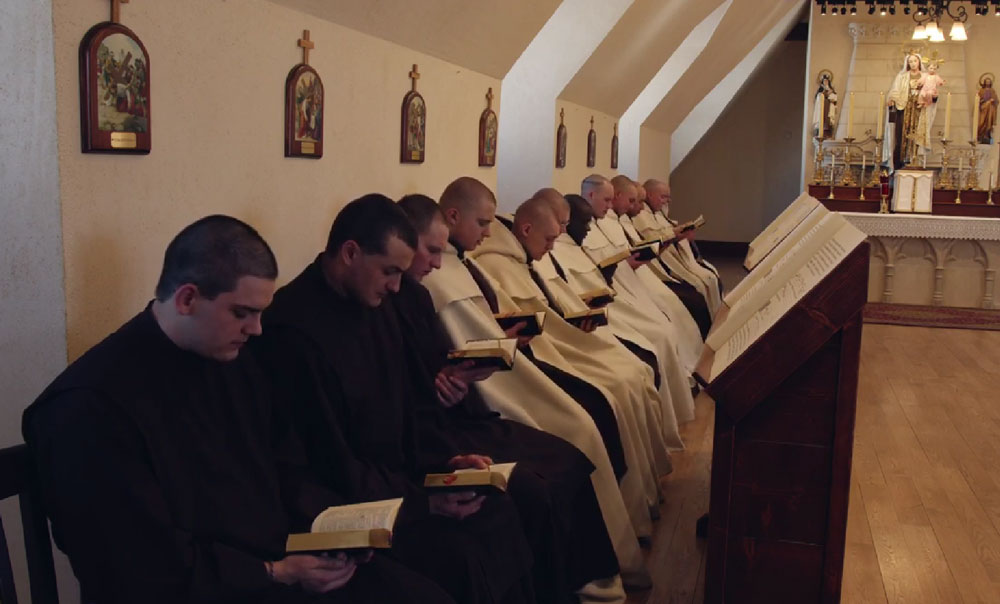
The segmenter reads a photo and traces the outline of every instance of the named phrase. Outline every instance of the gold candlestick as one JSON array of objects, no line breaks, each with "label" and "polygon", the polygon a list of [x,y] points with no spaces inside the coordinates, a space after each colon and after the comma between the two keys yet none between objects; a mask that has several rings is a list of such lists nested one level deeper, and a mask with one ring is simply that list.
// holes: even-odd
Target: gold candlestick
[{"label": "gold candlestick", "polygon": [[971,148],[970,153],[968,175],[966,185],[967,190],[977,190],[978,186],[977,160],[976,143],[975,141],[970,141]]},{"label": "gold candlestick", "polygon": [[952,141],[942,138],[941,141],[943,147],[942,156],[941,168],[939,180],[939,185],[944,189],[950,188],[952,184],[951,176],[949,171],[948,150],[948,144]]},{"label": "gold candlestick", "polygon": [[856,140],[852,136],[844,139],[845,144],[844,151],[844,169],[840,185],[849,187],[856,186],[857,183],[853,176],[853,170],[851,164],[852,159],[853,159],[850,145]]},{"label": "gold candlestick", "polygon": [[816,151],[814,163],[814,184],[819,185],[823,184],[823,139],[818,136],[815,138],[816,142]]}]

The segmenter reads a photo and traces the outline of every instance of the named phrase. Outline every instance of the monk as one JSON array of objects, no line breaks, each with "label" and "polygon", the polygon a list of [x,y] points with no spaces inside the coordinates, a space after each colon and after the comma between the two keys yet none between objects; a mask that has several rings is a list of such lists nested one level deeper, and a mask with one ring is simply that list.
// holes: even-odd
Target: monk
[{"label": "monk", "polygon": [[[659,257],[649,264],[650,268],[663,283],[677,295],[692,316],[698,326],[702,339],[706,337],[712,322],[712,316],[705,297],[701,292],[706,290],[706,283],[688,271],[675,256],[673,244],[666,243],[658,246]],[[636,202],[631,204],[627,213],[619,219],[630,241],[634,244],[652,239],[672,239],[675,233],[661,229],[647,205],[648,194],[645,186],[636,184],[638,192]]]},{"label": "monk", "polygon": [[[646,511],[645,495],[640,482],[624,481],[619,489],[612,467],[627,470],[618,423],[608,401],[611,393],[590,383],[570,365],[558,367],[541,359],[534,351],[538,346],[548,351],[552,346],[544,335],[531,338],[519,337],[522,345],[512,371],[496,373],[488,379],[475,384],[476,390],[490,408],[506,417],[527,423],[533,420],[538,426],[571,442],[587,455],[596,467],[592,480],[618,559],[626,589],[648,587],[650,583],[637,542],[634,519],[641,522]],[[447,186],[439,202],[449,230],[449,238],[441,258],[441,268],[427,275],[422,282],[430,293],[439,317],[454,345],[470,340],[505,336],[493,315],[499,312],[517,310],[517,306],[466,252],[476,249],[489,235],[497,203],[491,190],[476,179],[462,176]],[[599,434],[605,445],[604,450],[594,445],[594,432]],[[514,337],[522,326],[516,326],[508,336]]]},{"label": "monk", "polygon": [[168,246],[154,300],[145,309],[69,366],[24,413],[23,432],[32,453],[56,544],[68,555],[85,600],[104,604],[259,603],[311,603],[452,602],[438,586],[379,554],[366,563],[367,555],[283,555],[288,532],[307,531],[313,517],[328,506],[349,502],[310,478],[298,447],[272,403],[267,382],[244,343],[261,333],[260,314],[272,299],[278,267],[270,248],[253,228],[229,216],[209,216],[184,228]]},{"label": "monk", "polygon": [[[518,462],[507,488],[519,510],[523,526],[535,557],[535,586],[539,602],[606,602],[624,599],[615,556],[589,477],[594,468],[586,456],[566,441],[530,426],[536,423],[553,426],[575,438],[585,431],[571,424],[588,420],[585,413],[568,400],[556,415],[536,408],[528,410],[530,424],[504,419],[491,410],[470,384],[491,379],[493,372],[446,364],[446,356],[453,346],[434,309],[431,297],[420,281],[440,266],[449,231],[436,201],[423,195],[408,195],[398,202],[419,235],[413,260],[401,280],[399,292],[389,297],[385,304],[393,310],[404,333],[400,362],[409,363],[415,381],[410,400],[429,424],[444,437],[456,441],[456,449],[476,449],[495,462]],[[586,444],[601,446],[595,432],[591,429]],[[552,405],[543,403],[543,409],[550,409]]]},{"label": "monk", "polygon": [[264,315],[265,334],[257,344],[288,405],[290,414],[306,448],[312,469],[330,486],[348,492],[360,500],[405,497],[391,553],[442,586],[459,602],[533,602],[530,574],[532,557],[514,505],[507,495],[484,496],[469,492],[428,495],[421,485],[426,472],[485,466],[490,460],[476,449],[458,448],[465,444],[428,436],[414,407],[408,402],[413,395],[411,367],[399,357],[402,330],[385,301],[398,289],[401,278],[412,260],[418,237],[403,212],[384,196],[371,193],[346,205],[333,222],[325,249],[301,274],[277,292],[272,306]]},{"label": "monk", "polygon": [[[694,241],[695,231],[690,231],[672,248],[668,248],[663,256],[666,261],[673,256],[681,265],[677,270],[687,270],[705,285],[705,295],[713,317],[721,302],[722,284],[717,270],[702,257]],[[664,233],[668,230],[676,231],[678,223],[669,217],[671,198],[669,184],[651,178],[645,185],[647,192],[647,204],[657,227]],[[643,222],[642,227],[648,229],[653,226]]]},{"label": "monk", "polygon": [[541,199],[522,204],[509,229],[498,219],[490,235],[472,254],[483,269],[515,303],[515,310],[526,312],[544,312],[546,316],[545,330],[532,341],[531,350],[535,356],[566,371],[576,371],[611,394],[609,398],[618,421],[629,469],[623,481],[623,487],[631,481],[641,486],[647,505],[640,517],[648,525],[649,507],[659,504],[658,477],[670,470],[669,454],[660,435],[659,401],[653,382],[653,374],[649,367],[640,362],[619,343],[588,331],[587,327],[577,328],[564,321],[551,307],[531,272],[530,261],[541,256],[550,249],[559,232],[559,226],[548,204]]}]

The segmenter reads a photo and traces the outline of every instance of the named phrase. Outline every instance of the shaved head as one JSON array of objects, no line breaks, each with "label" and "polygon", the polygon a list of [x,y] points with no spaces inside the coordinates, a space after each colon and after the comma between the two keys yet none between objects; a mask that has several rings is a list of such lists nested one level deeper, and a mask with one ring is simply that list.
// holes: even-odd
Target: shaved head
[{"label": "shaved head", "polygon": [[647,193],[646,202],[652,211],[668,210],[671,199],[669,184],[655,179],[649,179],[644,184]]},{"label": "shaved head", "polygon": [[553,204],[548,200],[534,196],[520,205],[515,212],[513,230],[514,234],[524,247],[530,260],[538,260],[551,250],[561,230]]},{"label": "shaved head", "polygon": [[615,213],[620,216],[629,212],[632,206],[636,202],[637,196],[637,189],[633,181],[625,175],[618,175],[611,179],[611,184],[614,191],[614,196],[611,205]]},{"label": "shaved head", "polygon": [[570,219],[570,207],[568,202],[565,197],[554,188],[543,188],[536,192],[533,197],[535,199],[541,199],[549,203],[553,210],[560,227],[560,232],[565,232]]},{"label": "shaved head", "polygon": [[586,198],[595,190],[600,188],[609,182],[607,178],[599,174],[592,174],[583,179],[581,186],[581,195]]},{"label": "shaved head", "polygon": [[471,177],[459,177],[447,186],[440,198],[440,205],[443,210],[454,208],[461,210],[469,210],[483,200],[489,200],[495,207],[496,199],[492,191],[480,181]]},{"label": "shaved head", "polygon": [[635,187],[636,182],[624,175],[618,174],[610,180],[616,194],[617,194],[623,191],[627,191],[630,187]]}]

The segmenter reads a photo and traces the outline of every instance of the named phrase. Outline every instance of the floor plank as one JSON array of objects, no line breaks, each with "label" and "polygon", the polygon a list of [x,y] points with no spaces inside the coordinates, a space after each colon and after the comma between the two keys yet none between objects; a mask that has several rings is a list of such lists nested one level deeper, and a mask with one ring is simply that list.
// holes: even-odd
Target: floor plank
[{"label": "floor plank", "polygon": [[[865,325],[864,330],[842,599],[847,604],[946,603],[1000,602],[1000,408],[996,394],[1000,389],[1000,332],[877,325]],[[675,471],[662,482],[666,498],[647,560],[656,585],[650,592],[630,595],[629,604],[701,603],[704,597],[705,543],[694,538],[693,521],[707,509],[714,409],[710,400],[699,396],[696,420],[682,427],[687,449],[674,457]]]}]

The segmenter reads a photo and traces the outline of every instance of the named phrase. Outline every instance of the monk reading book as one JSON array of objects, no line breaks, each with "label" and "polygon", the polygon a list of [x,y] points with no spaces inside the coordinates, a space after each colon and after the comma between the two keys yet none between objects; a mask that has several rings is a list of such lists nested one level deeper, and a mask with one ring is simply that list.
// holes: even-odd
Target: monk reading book
[{"label": "monk reading book", "polygon": [[286,553],[296,553],[375,548],[386,549],[391,547],[393,530],[403,499],[397,498],[388,500],[376,501],[330,507],[318,515],[312,523],[311,532],[290,534],[286,542]]}]

